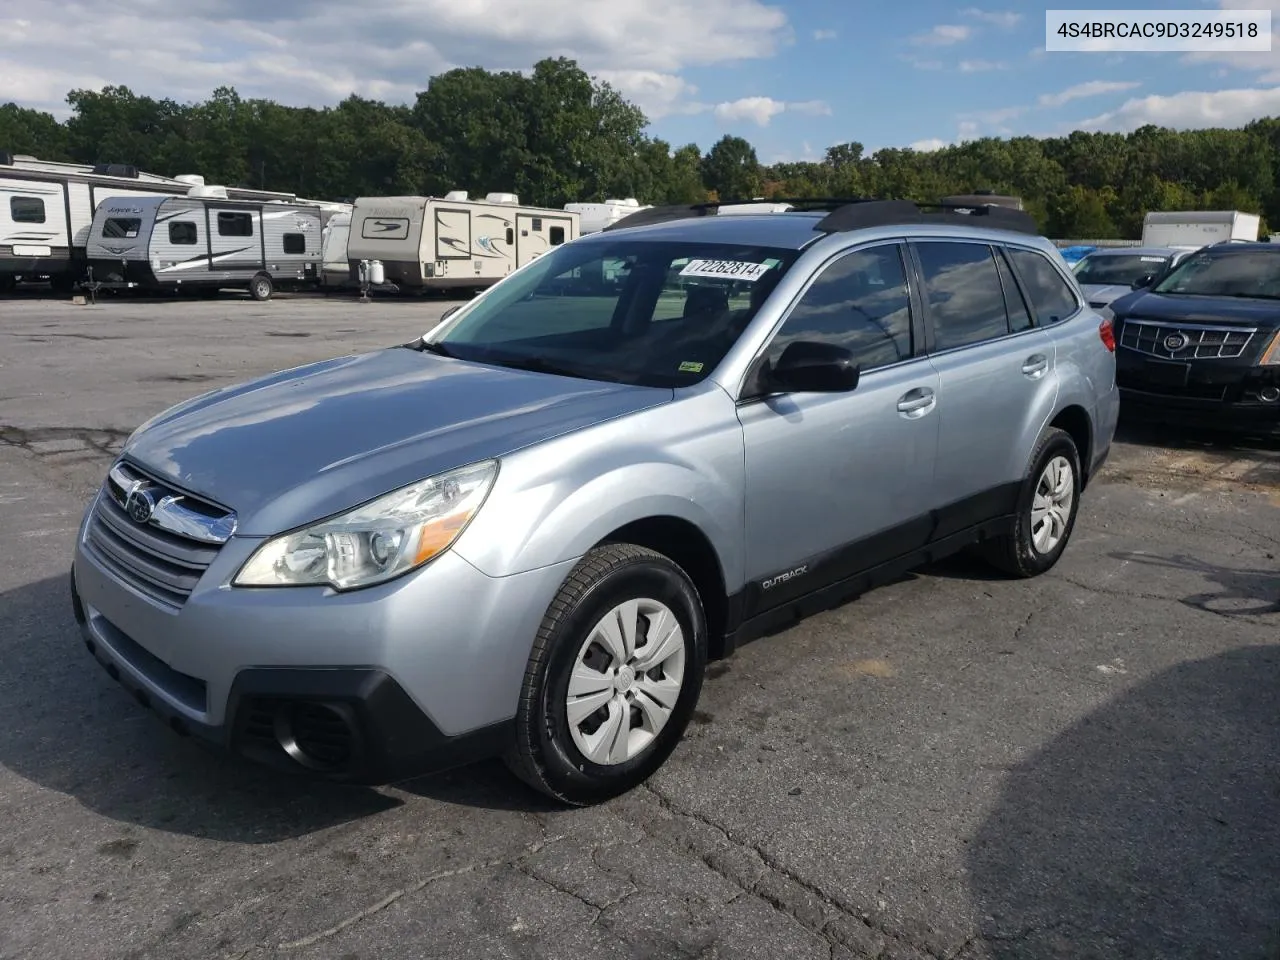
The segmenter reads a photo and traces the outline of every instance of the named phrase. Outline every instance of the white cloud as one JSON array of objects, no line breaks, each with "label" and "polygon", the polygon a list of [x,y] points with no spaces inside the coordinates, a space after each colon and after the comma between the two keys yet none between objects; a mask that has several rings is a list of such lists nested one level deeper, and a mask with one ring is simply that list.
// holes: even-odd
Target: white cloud
[{"label": "white cloud", "polygon": [[690,93],[679,73],[688,68],[771,57],[791,36],[786,13],[760,0],[652,0],[642,5],[619,5],[593,0],[383,0],[372,17],[338,0],[199,0],[23,0],[21,20],[0,14],[0,87],[5,98],[46,109],[60,105],[69,88],[122,84],[141,94],[184,101],[206,98],[216,85],[232,85],[243,95],[302,105],[323,105],[352,93],[396,101],[410,100],[433,74],[461,65],[521,71],[543,57],[566,56],[658,111],[675,112]]},{"label": "white cloud", "polygon": [[971,27],[963,25],[942,24],[934,26],[930,31],[911,37],[911,42],[917,45],[930,46],[947,46],[962,42],[970,38],[973,32]]},{"label": "white cloud", "polygon": [[831,107],[823,101],[785,102],[770,97],[754,96],[717,104],[714,108],[714,114],[720,120],[729,122],[750,121],[762,127],[767,126],[774,117],[785,112],[793,112],[814,115],[831,115]]},{"label": "white cloud", "polygon": [[1054,94],[1041,95],[1038,99],[1039,106],[1052,107],[1060,106],[1074,100],[1133,89],[1141,85],[1137,82],[1099,81],[1087,81],[1073,86]]},{"label": "white cloud", "polygon": [[969,8],[963,11],[965,15],[1007,30],[1015,27],[1023,19],[1022,14],[1011,11],[986,11],[976,8]]},{"label": "white cloud", "polygon": [[[1186,63],[1205,64],[1218,63],[1241,69],[1265,74],[1258,79],[1262,83],[1280,83],[1280,44],[1273,41],[1271,52],[1200,52],[1187,54],[1183,59]],[[1280,27],[1280,0],[1219,0],[1217,5],[1224,9],[1272,10],[1272,37]],[[1214,5],[1211,0],[1207,5]]]},{"label": "white cloud", "polygon": [[939,138],[929,138],[931,139],[920,140],[909,144],[909,149],[921,152],[933,152],[944,148],[951,145],[950,142]]},{"label": "white cloud", "polygon": [[963,120],[958,123],[958,140],[962,142],[973,139],[978,136],[979,128],[979,123],[972,120]]},{"label": "white cloud", "polygon": [[931,71],[935,71],[944,69],[945,65],[942,61],[934,59],[923,59],[908,55],[901,57],[912,66],[917,69]]},{"label": "white cloud", "polygon": [[1208,92],[1188,91],[1166,96],[1155,95],[1131,99],[1115,110],[1090,118],[1075,125],[1079,129],[1127,132],[1149,123],[1174,129],[1193,129],[1211,127],[1237,127],[1257,118],[1280,114],[1280,87],[1266,88],[1248,88]]},{"label": "white cloud", "polygon": [[1008,64],[1002,62],[998,62],[983,60],[961,60],[958,65],[960,72],[967,73],[986,72],[1008,69]]},{"label": "white cloud", "polygon": [[837,31],[830,29],[819,29],[814,31],[813,36],[814,40],[818,41],[833,40],[837,38]]},{"label": "white cloud", "polygon": [[650,121],[674,114],[691,114],[703,112],[709,107],[692,99],[699,89],[677,75],[647,70],[597,70],[593,75],[617,89],[643,110]]},{"label": "white cloud", "polygon": [[960,115],[960,119],[988,125],[1001,125],[1026,113],[1028,108],[1024,106],[1012,106],[992,110],[971,112]]}]

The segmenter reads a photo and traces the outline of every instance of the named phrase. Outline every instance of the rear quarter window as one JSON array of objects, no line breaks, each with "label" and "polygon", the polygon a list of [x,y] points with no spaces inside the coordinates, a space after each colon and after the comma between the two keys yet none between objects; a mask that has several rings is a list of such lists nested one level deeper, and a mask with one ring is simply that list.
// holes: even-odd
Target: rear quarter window
[{"label": "rear quarter window", "polygon": [[1008,253],[1029,298],[1038,323],[1042,326],[1056,323],[1066,319],[1075,313],[1081,305],[1073,289],[1044,254],[1034,251],[1008,247]]}]

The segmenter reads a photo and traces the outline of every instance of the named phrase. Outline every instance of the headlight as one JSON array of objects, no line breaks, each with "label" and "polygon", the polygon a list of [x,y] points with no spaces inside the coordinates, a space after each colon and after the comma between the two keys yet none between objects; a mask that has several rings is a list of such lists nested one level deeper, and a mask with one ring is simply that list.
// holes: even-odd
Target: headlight
[{"label": "headlight", "polygon": [[276,537],[261,545],[232,581],[237,586],[295,586],[328,584],[339,590],[351,590],[384,582],[417,568],[448,549],[482,505],[497,474],[498,461],[486,461],[441,474],[405,487],[314,526]]},{"label": "headlight", "polygon": [[1280,331],[1277,331],[1268,347],[1266,349],[1260,361],[1260,365],[1280,365]]}]

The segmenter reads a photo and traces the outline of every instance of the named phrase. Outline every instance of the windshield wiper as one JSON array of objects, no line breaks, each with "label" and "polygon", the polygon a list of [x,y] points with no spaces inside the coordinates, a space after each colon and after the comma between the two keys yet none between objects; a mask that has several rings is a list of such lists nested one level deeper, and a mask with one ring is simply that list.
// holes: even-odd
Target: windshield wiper
[{"label": "windshield wiper", "polygon": [[594,379],[580,370],[552,361],[537,357],[514,357],[510,358],[501,358],[487,359],[481,362],[487,362],[497,366],[542,373],[586,379]]},{"label": "windshield wiper", "polygon": [[431,342],[424,339],[418,341],[414,346],[421,352],[428,352],[443,357],[456,358],[456,355],[442,344],[438,342]]}]

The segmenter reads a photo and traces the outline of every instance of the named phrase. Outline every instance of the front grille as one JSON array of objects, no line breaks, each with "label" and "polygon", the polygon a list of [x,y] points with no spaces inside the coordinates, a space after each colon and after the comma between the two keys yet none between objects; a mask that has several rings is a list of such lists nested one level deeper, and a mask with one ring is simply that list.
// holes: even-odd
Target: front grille
[{"label": "front grille", "polygon": [[[120,580],[153,599],[174,608],[181,608],[216,555],[234,525],[234,516],[214,505],[193,497],[147,475],[132,465],[117,463],[105,483],[88,526],[87,544],[97,560]],[[155,503],[162,505],[146,522],[138,523],[126,509],[129,489],[141,482]]]},{"label": "front grille", "polygon": [[1121,347],[1165,360],[1233,359],[1240,357],[1248,346],[1257,329],[1249,327],[1176,323],[1130,319],[1125,321],[1121,333]]}]

